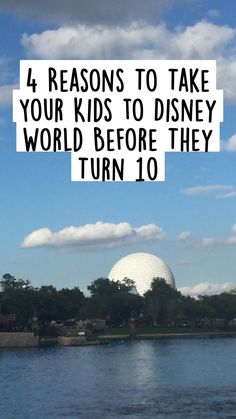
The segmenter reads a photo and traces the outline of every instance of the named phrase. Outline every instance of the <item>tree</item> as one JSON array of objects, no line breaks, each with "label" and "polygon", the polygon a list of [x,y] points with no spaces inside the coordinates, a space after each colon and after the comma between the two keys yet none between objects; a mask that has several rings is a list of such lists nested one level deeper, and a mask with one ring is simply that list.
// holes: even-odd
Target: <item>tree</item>
[{"label": "tree", "polygon": [[76,287],[70,290],[66,288],[58,290],[51,285],[47,286],[43,286],[37,290],[37,310],[38,316],[42,321],[57,320],[64,320],[70,318],[79,318],[80,310],[84,302],[85,297],[78,287]]},{"label": "tree", "polygon": [[126,277],[123,281],[113,281],[107,278],[99,278],[87,287],[91,294],[91,298],[86,301],[86,314],[90,317],[100,317],[105,319],[115,325],[119,325],[123,323],[127,323],[131,315],[131,311],[141,311],[143,302],[142,297],[131,292],[134,288],[134,282]]},{"label": "tree", "polygon": [[168,324],[176,319],[177,313],[177,304],[178,298],[180,294],[177,290],[172,287],[162,278],[154,278],[151,284],[150,290],[147,291],[144,296],[145,298],[145,303],[146,313],[147,317],[151,318],[153,325],[162,324]]},{"label": "tree", "polygon": [[10,274],[4,274],[0,283],[2,291],[1,296],[2,305],[1,310],[3,314],[14,314],[16,319],[16,324],[20,327],[24,327],[27,323],[29,319],[33,317],[35,308],[36,300],[36,293],[29,280],[17,279]]},{"label": "tree", "polygon": [[61,314],[60,318],[64,319],[75,318],[80,318],[80,312],[85,300],[85,297],[83,293],[78,287],[71,288],[73,289],[64,288],[58,291],[58,296],[59,310]]},{"label": "tree", "polygon": [[0,283],[2,291],[1,293],[2,311],[3,314],[10,314],[14,313],[19,324],[25,325],[32,317],[36,315],[40,321],[44,323],[54,319],[64,320],[70,318],[79,318],[81,308],[84,303],[85,297],[78,287],[74,287],[72,290],[65,288],[58,291],[53,285],[45,285],[35,289],[28,280],[18,279],[9,274],[4,274]]},{"label": "tree", "polygon": [[2,291],[2,292],[6,293],[12,290],[21,289],[27,289],[32,288],[31,284],[29,280],[17,279],[15,277],[8,273],[7,273],[5,274],[4,274],[1,281],[0,280],[0,284]]},{"label": "tree", "polygon": [[225,319],[228,323],[228,321],[233,319],[236,318],[236,294],[235,294],[231,292],[225,292],[218,295],[206,296],[201,296],[200,299],[205,308],[206,316],[206,317],[213,318],[218,318]]},{"label": "tree", "polygon": [[93,283],[86,288],[90,291],[92,297],[99,298],[110,297],[108,296],[114,295],[114,293],[118,292],[119,288],[118,282],[112,281],[107,278],[102,277],[104,278],[99,278],[92,282]]}]

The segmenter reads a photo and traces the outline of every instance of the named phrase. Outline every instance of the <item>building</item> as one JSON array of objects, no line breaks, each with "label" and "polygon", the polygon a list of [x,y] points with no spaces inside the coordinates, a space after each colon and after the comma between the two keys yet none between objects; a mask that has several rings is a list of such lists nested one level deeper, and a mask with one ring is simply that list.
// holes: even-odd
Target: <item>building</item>
[{"label": "building", "polygon": [[152,254],[140,252],[127,255],[121,259],[114,265],[109,274],[108,277],[111,280],[117,281],[121,281],[126,278],[131,279],[135,281],[136,288],[139,294],[142,295],[150,288],[151,283],[154,278],[160,278],[164,279],[167,283],[173,287],[175,287],[175,281],[174,276],[171,270],[167,264],[163,260],[156,256]]}]

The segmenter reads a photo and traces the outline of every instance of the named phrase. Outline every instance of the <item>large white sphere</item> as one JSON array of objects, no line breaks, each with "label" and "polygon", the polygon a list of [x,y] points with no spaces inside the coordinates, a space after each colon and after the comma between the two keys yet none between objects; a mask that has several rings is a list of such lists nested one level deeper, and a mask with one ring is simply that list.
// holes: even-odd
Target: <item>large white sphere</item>
[{"label": "large white sphere", "polygon": [[152,254],[146,253],[134,253],[126,256],[119,260],[113,267],[108,276],[110,280],[118,281],[122,281],[124,278],[128,278],[134,280],[138,293],[142,295],[150,288],[151,283],[154,278],[163,278],[167,283],[173,287],[175,287],[175,280],[172,272],[168,265],[164,261],[158,257]]}]

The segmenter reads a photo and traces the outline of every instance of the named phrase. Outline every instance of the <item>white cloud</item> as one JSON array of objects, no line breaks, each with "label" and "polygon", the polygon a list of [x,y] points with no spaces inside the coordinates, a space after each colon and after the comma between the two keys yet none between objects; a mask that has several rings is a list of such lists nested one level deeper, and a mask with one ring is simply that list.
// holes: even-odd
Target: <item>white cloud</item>
[{"label": "white cloud", "polygon": [[224,48],[231,42],[235,35],[235,29],[231,28],[227,26],[222,26],[216,25],[210,22],[204,21],[199,21],[195,25],[186,27],[182,32],[177,33],[176,41],[175,41],[181,53],[181,58],[190,59],[215,59],[219,56],[222,56]]},{"label": "white cloud", "polygon": [[227,244],[232,244],[232,245],[236,244],[236,236],[233,236],[227,239]]},{"label": "white cloud", "polygon": [[5,11],[24,17],[29,16],[35,19],[42,19],[44,22],[47,21],[68,23],[77,21],[90,24],[103,23],[113,24],[117,22],[126,22],[132,20],[140,20],[155,21],[166,8],[174,2],[174,0],[101,0],[49,0],[34,1],[24,0],[12,0],[7,2],[4,0],[0,0],[0,10]]},{"label": "white cloud", "polygon": [[227,239],[226,243],[228,244],[232,244],[232,245],[236,244],[236,224],[233,224],[232,229],[232,233],[233,235],[229,238]]},{"label": "white cloud", "polygon": [[9,57],[1,56],[0,59],[0,83],[2,84],[6,84],[13,80],[14,78],[14,74],[11,68],[12,63],[12,59]]},{"label": "white cloud", "polygon": [[223,244],[225,242],[222,240],[207,237],[203,238],[195,238],[192,233],[191,231],[185,231],[183,232],[182,232],[178,235],[177,240],[182,243],[187,247],[188,247],[200,250],[213,250]]},{"label": "white cloud", "polygon": [[205,251],[208,250],[208,251],[212,251],[221,246],[224,244],[224,240],[214,239],[216,238],[204,237],[206,238],[196,239],[192,239],[192,240],[188,242],[188,245],[197,249]]},{"label": "white cloud", "polygon": [[15,85],[1,85],[0,88],[0,106],[3,107],[11,105],[12,101],[12,92],[14,88],[15,90],[18,86],[14,84]]},{"label": "white cloud", "polygon": [[227,239],[227,243],[230,244],[234,244],[232,245],[236,244],[236,235],[234,235],[232,236]]},{"label": "white cloud", "polygon": [[236,134],[232,135],[228,140],[228,141],[223,142],[223,149],[225,149],[227,151],[231,152],[235,152],[236,150]]},{"label": "white cloud", "polygon": [[211,250],[219,246],[222,242],[213,238],[212,238],[206,237],[208,238],[204,238],[199,241],[199,245],[201,248]]},{"label": "white cloud", "polygon": [[232,225],[232,230],[231,228],[232,233],[231,237],[218,239],[209,237],[199,238],[194,237],[192,233],[190,231],[186,231],[179,234],[177,238],[179,242],[183,243],[186,247],[205,251],[206,250],[212,251],[213,250],[220,247],[220,246],[231,245],[235,245],[236,243],[236,223]]},{"label": "white cloud", "polygon": [[184,295],[188,295],[195,298],[201,295],[208,295],[206,296],[212,295],[221,294],[219,293],[227,292],[235,288],[236,284],[230,283],[229,282],[223,283],[214,283],[202,282],[200,283],[195,285],[191,287],[187,286],[179,288],[179,291]]},{"label": "white cloud", "polygon": [[164,25],[154,26],[142,23],[133,23],[125,27],[119,26],[112,27],[104,26],[94,26],[78,25],[71,27],[63,27],[56,30],[48,30],[40,34],[24,35],[22,39],[22,43],[26,50],[29,56],[46,59],[68,59],[125,59],[154,58],[154,56],[161,58],[165,58],[166,50],[171,47],[168,44],[170,40],[174,42],[173,35],[168,31]]},{"label": "white cloud", "polygon": [[189,231],[183,231],[185,232],[181,232],[178,236],[177,239],[182,242],[185,242],[192,238],[192,233]]},{"label": "white cloud", "polygon": [[21,245],[22,248],[43,247],[49,247],[58,248],[69,251],[76,250],[98,250],[109,249],[120,246],[141,243],[158,240],[162,240],[164,237],[164,232],[162,228],[154,224],[144,225],[137,228],[132,227],[129,223],[125,222],[117,224],[98,222],[95,224],[89,224],[77,227],[73,226],[67,227],[57,232],[53,232],[47,228],[42,228],[35,231],[26,236]]},{"label": "white cloud", "polygon": [[236,224],[233,224],[232,228],[232,232],[236,234]]},{"label": "white cloud", "polygon": [[42,58],[103,58],[125,58],[130,57],[138,59],[140,58],[181,59],[213,59],[222,54],[224,49],[227,45],[235,36],[235,30],[225,26],[219,26],[205,21],[201,21],[192,26],[171,31],[163,24],[153,25],[143,22],[134,22],[125,26],[102,26],[104,25],[91,26],[79,24],[73,26],[63,27],[53,30],[46,30],[40,34],[24,35],[22,41],[23,45],[31,56]]},{"label": "white cloud", "polygon": [[234,187],[231,191],[218,194],[216,197],[217,198],[224,199],[231,198],[236,196],[236,191]]},{"label": "white cloud", "polygon": [[15,82],[17,79],[11,68],[12,60],[3,56],[1,57],[0,58],[0,106],[2,107],[6,107],[12,104],[12,90],[18,88],[18,86]]},{"label": "white cloud", "polygon": [[39,34],[23,35],[22,43],[26,50],[29,57],[47,59],[164,59],[217,59],[218,87],[224,89],[225,98],[229,101],[236,101],[236,61],[235,48],[236,30],[228,26],[221,26],[205,21],[201,21],[191,26],[178,28],[170,30],[163,24],[154,25],[137,19],[134,14],[132,23],[124,25],[117,24],[112,26],[104,24],[95,25],[81,24],[67,25],[54,30],[47,30]]},{"label": "white cloud", "polygon": [[188,196],[209,195],[211,195],[217,198],[221,198],[222,199],[236,196],[236,190],[234,186],[230,185],[215,184],[212,184],[208,185],[199,185],[183,189],[182,192],[183,193]]},{"label": "white cloud", "polygon": [[[222,56],[217,56],[217,67],[218,83],[218,87],[224,89],[224,99],[230,103],[236,103],[236,88],[235,84],[236,72],[236,66],[235,45],[235,41],[232,41],[230,51],[226,57]],[[234,37],[235,39],[235,34]]]}]

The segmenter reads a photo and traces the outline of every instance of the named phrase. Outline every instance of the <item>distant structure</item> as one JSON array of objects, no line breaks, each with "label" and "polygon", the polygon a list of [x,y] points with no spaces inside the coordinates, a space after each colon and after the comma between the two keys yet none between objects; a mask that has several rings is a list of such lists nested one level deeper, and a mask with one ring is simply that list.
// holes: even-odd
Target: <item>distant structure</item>
[{"label": "distant structure", "polygon": [[125,278],[128,278],[134,280],[136,285],[136,288],[139,294],[142,295],[150,288],[152,280],[155,278],[161,278],[165,280],[168,284],[175,288],[175,281],[174,276],[171,270],[167,264],[163,260],[156,256],[152,254],[140,252],[127,255],[121,259],[114,265],[109,274],[108,277],[110,280],[121,281]]}]

